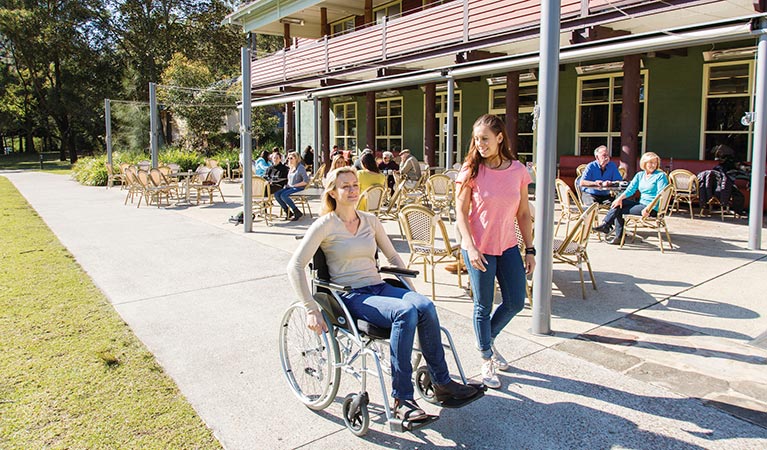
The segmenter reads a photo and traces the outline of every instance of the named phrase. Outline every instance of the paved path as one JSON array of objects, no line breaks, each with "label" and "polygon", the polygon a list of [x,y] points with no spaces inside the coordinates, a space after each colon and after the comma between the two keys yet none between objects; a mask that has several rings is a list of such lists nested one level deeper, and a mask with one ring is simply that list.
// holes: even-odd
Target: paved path
[{"label": "paved path", "polygon": [[[155,355],[226,449],[280,448],[615,448],[767,448],[767,350],[763,349],[767,324],[765,253],[744,251],[745,226],[697,220],[671,235],[680,248],[661,256],[650,240],[622,250],[596,242],[589,247],[600,288],[582,301],[576,271],[564,268],[555,272],[553,338],[529,335],[530,309],[523,311],[498,343],[513,360],[513,370],[502,376],[504,388],[461,410],[434,410],[442,416],[431,428],[412,434],[391,434],[378,415],[365,439],[354,438],[342,425],[338,401],[320,414],[304,408],[291,396],[280,370],[276,343],[279,318],[293,299],[284,270],[295,241],[291,238],[310,222],[270,227],[256,224],[257,233],[244,234],[225,220],[238,209],[236,185],[226,187],[228,203],[188,208],[123,207],[124,192],[114,189],[84,187],[60,175],[25,172],[6,174],[103,291],[126,322]],[[478,364],[470,322],[470,302],[454,284],[454,278],[439,270],[437,303],[443,324],[451,330],[469,376],[477,376]],[[356,389],[349,377],[343,377],[340,396]],[[396,225],[389,221],[387,228],[396,239]],[[428,286],[419,281],[419,290],[429,293]],[[398,249],[406,250],[402,241],[394,239]]]}]

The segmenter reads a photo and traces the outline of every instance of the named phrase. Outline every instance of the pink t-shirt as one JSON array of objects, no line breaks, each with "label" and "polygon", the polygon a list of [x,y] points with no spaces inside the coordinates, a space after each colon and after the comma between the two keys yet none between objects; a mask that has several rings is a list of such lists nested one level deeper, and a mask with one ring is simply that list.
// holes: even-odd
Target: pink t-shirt
[{"label": "pink t-shirt", "polygon": [[[468,218],[469,226],[476,248],[483,254],[499,256],[507,249],[517,246],[517,240],[514,224],[520,201],[521,192],[527,195],[527,187],[532,181],[526,167],[518,161],[513,161],[508,168],[500,170],[490,169],[481,164],[476,178],[470,181],[468,186],[472,188],[471,197],[471,205]],[[466,181],[470,174],[468,166],[463,166],[456,180],[457,188],[460,193],[461,184]],[[462,242],[462,248],[466,249],[466,238]]]}]

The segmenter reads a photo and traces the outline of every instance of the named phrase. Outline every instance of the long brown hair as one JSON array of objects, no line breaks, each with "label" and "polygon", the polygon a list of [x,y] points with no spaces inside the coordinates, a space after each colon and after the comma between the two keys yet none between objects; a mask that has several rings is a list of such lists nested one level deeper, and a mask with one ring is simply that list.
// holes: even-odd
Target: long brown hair
[{"label": "long brown hair", "polygon": [[[505,130],[505,124],[498,116],[490,114],[484,114],[477,119],[473,125],[472,130],[479,126],[487,126],[496,136],[500,133],[503,137],[499,145],[499,150],[502,160],[517,160],[517,155],[509,148],[509,138]],[[484,160],[477,147],[472,132],[472,137],[469,150],[464,164],[469,167],[469,175],[467,182],[463,183],[461,189],[467,186],[469,181],[477,177],[480,165]]]}]

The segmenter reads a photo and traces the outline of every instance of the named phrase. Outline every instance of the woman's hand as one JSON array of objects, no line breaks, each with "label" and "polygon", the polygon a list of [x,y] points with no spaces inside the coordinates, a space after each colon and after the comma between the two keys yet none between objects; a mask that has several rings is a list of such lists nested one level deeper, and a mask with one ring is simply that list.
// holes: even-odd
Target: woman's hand
[{"label": "woman's hand", "polygon": [[531,254],[526,254],[525,257],[525,271],[527,275],[529,275],[533,273],[536,264],[535,260],[535,256]]},{"label": "woman's hand", "polygon": [[314,331],[318,335],[324,332],[328,332],[327,327],[324,319],[320,310],[312,310],[307,313],[307,325],[310,330]]},{"label": "woman's hand", "polygon": [[642,211],[642,216],[643,218],[647,218],[649,216],[650,212],[649,206],[647,207],[645,207]]},{"label": "woman's hand", "polygon": [[481,254],[473,245],[472,248],[466,251],[469,257],[469,261],[472,267],[483,272],[486,271],[486,267],[487,261],[482,253]]},{"label": "woman's hand", "polygon": [[611,208],[622,208],[623,195],[614,200],[612,204],[611,203]]}]

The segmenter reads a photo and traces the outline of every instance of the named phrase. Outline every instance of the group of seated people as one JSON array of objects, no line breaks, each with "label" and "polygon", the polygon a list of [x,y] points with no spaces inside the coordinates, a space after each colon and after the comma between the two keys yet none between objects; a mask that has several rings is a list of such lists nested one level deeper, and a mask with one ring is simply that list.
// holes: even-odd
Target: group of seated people
[{"label": "group of seated people", "polygon": [[326,173],[326,180],[328,174],[335,169],[352,165],[359,171],[361,191],[374,184],[381,184],[387,187],[393,194],[395,180],[393,174],[398,173],[407,180],[407,184],[415,185],[421,177],[421,169],[417,158],[412,155],[410,149],[404,149],[399,153],[400,165],[396,162],[393,153],[389,151],[383,152],[381,160],[377,160],[372,150],[365,148],[358,159],[353,164],[349,158],[348,152],[338,150],[336,145],[330,155],[331,163]]}]

